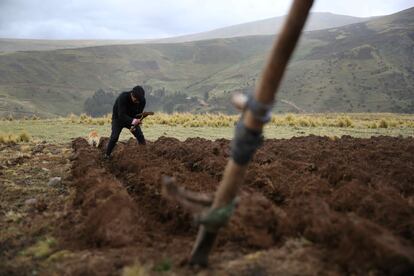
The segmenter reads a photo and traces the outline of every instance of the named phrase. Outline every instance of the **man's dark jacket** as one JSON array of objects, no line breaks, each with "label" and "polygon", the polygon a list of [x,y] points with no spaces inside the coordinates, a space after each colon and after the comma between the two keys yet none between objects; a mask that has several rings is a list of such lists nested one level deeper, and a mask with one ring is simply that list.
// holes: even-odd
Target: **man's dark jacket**
[{"label": "man's dark jacket", "polygon": [[140,98],[138,103],[134,103],[131,98],[131,92],[122,92],[118,97],[115,102],[113,108],[112,119],[113,123],[115,123],[127,127],[131,127],[132,121],[138,114],[142,113],[145,107],[146,102],[145,97]]}]

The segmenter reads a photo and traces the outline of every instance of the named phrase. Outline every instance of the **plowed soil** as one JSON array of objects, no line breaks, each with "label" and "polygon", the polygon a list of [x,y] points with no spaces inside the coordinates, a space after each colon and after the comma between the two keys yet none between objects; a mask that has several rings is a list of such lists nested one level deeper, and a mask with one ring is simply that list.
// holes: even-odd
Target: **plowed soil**
[{"label": "plowed soil", "polygon": [[282,140],[267,140],[250,163],[246,178],[239,193],[240,202],[229,224],[222,229],[210,258],[210,268],[202,270],[181,265],[191,250],[197,231],[197,226],[193,224],[191,215],[177,204],[161,197],[161,179],[163,175],[174,176],[179,185],[194,191],[214,194],[229,156],[229,140],[211,141],[194,137],[183,142],[173,138],[163,137],[142,147],[133,140],[118,143],[110,161],[104,161],[102,157],[108,141],[102,138],[98,149],[88,145],[86,140],[79,138],[72,142],[73,153],[70,180],[71,196],[66,202],[64,215],[55,220],[54,235],[58,240],[60,248],[73,252],[69,257],[60,259],[58,264],[54,264],[52,271],[64,275],[117,275],[130,273],[154,273],[167,272],[179,275],[192,275],[196,273],[211,275],[368,275],[414,275],[414,138],[379,137],[368,139],[358,139],[345,136],[339,139],[312,136]]}]

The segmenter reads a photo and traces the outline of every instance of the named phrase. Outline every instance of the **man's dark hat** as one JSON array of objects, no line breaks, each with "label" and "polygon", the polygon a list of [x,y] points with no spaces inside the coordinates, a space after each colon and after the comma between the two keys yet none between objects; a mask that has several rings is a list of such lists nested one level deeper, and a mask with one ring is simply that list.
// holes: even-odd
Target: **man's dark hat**
[{"label": "man's dark hat", "polygon": [[132,95],[140,101],[143,101],[141,100],[145,99],[145,93],[144,89],[140,86],[135,86],[132,91]]}]

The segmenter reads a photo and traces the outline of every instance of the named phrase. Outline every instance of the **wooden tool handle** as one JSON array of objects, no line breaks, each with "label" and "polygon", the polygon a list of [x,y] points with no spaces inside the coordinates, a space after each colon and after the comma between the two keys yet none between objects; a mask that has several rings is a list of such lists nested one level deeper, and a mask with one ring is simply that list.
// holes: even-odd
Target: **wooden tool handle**
[{"label": "wooden tool handle", "polygon": [[[284,73],[289,59],[296,45],[308,15],[310,9],[314,0],[294,0],[287,19],[277,41],[272,50],[261,79],[256,89],[254,96],[257,101],[264,104],[272,104]],[[215,195],[212,207],[214,209],[220,208],[230,203],[236,195],[238,188],[243,182],[247,165],[240,166],[230,159],[225,169],[222,180]],[[189,263],[195,265],[207,266],[209,252],[212,248],[218,232],[208,232],[205,226],[200,226],[197,238],[190,256]],[[243,121],[246,127],[252,129],[262,131],[264,123],[256,120],[251,112],[247,109],[244,114]]]},{"label": "wooden tool handle", "polygon": [[[254,96],[256,100],[264,104],[273,104],[277,90],[280,84],[288,62],[294,50],[309,13],[314,0],[294,0],[288,16],[285,22],[281,32],[277,40],[272,49],[260,81],[257,86]],[[240,166],[230,160],[225,169],[222,181],[216,193],[212,208],[216,208],[221,207],[229,203],[237,194],[238,186],[242,184],[247,166]],[[249,129],[262,130],[264,124],[256,120],[250,111],[247,109],[244,117],[244,123]]]}]

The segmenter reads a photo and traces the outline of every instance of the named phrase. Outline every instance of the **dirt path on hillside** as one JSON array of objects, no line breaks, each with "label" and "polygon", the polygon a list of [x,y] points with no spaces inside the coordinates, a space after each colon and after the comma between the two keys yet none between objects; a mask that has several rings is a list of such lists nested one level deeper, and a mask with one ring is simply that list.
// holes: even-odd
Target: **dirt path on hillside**
[{"label": "dirt path on hillside", "polygon": [[[180,275],[273,275],[278,273],[284,275],[351,274],[364,275],[368,273],[401,275],[414,272],[414,138],[377,137],[369,139],[345,137],[336,140],[314,136],[282,140],[267,140],[250,165],[245,183],[240,192],[240,204],[227,227],[221,230],[216,247],[211,256],[211,268],[201,271],[179,266],[191,250],[197,229],[192,223],[191,216],[176,204],[161,197],[161,175],[174,176],[179,184],[188,189],[209,193],[214,192],[221,178],[229,153],[229,140],[210,141],[194,137],[183,142],[173,138],[162,137],[146,146],[139,146],[133,139],[117,144],[111,161],[102,161],[102,154],[108,139],[102,139],[99,148],[93,148],[81,137],[72,142],[71,170],[62,182],[61,202],[57,201],[42,214],[53,211],[55,216],[44,219],[53,225],[41,233],[26,232],[30,239],[12,236],[0,240],[0,245],[6,254],[2,259],[7,261],[3,268],[11,273],[36,268],[39,272],[63,275],[118,275],[132,273],[156,274],[162,272]],[[49,252],[41,257],[28,254],[28,248],[49,234],[56,241],[48,246]],[[63,168],[65,158],[60,157],[62,164],[54,168]],[[16,222],[7,222],[7,227],[16,226]],[[19,262],[26,265],[19,268]]]}]

